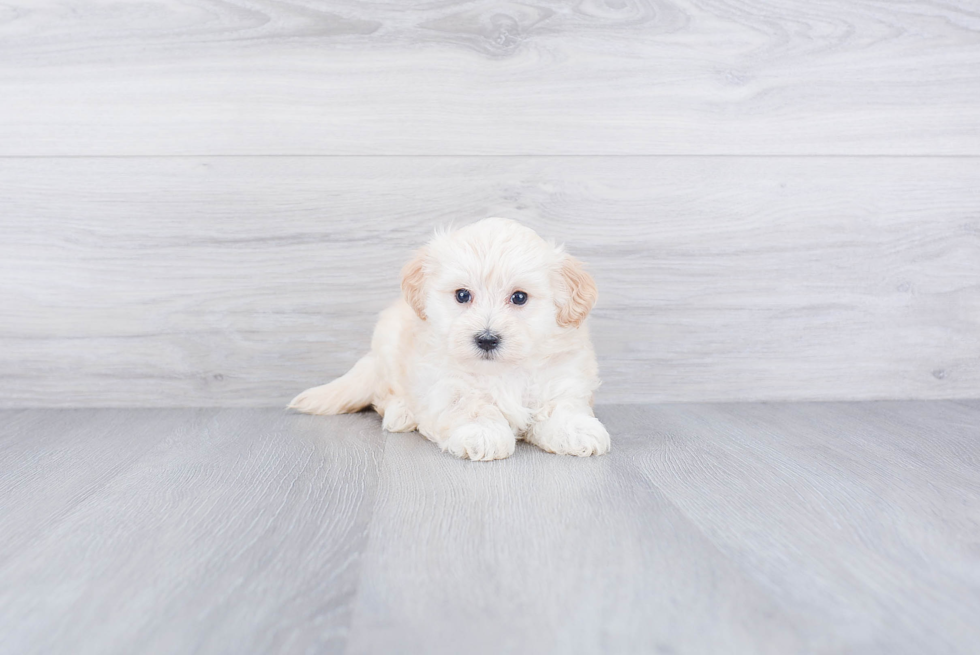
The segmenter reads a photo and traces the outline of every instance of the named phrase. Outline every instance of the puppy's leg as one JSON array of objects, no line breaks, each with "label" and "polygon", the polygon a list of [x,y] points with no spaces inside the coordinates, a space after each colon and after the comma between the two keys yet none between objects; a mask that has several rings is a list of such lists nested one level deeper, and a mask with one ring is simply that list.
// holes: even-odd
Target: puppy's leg
[{"label": "puppy's leg", "polygon": [[609,452],[611,446],[609,434],[599,420],[594,417],[591,408],[587,402],[576,403],[560,402],[543,411],[545,417],[533,423],[525,435],[525,439],[542,449],[557,454],[564,454],[584,457],[594,455],[601,455]]},{"label": "puppy's leg", "polygon": [[391,432],[411,432],[417,428],[417,423],[412,412],[401,398],[390,398],[383,408],[378,408],[383,415],[383,419],[382,426],[384,430]]},{"label": "puppy's leg", "polygon": [[363,357],[343,376],[327,384],[308,389],[297,396],[290,403],[288,408],[311,414],[330,415],[356,412],[372,404],[378,380],[375,354],[369,353]]},{"label": "puppy's leg", "polygon": [[422,434],[440,446],[443,450],[461,458],[482,461],[487,461],[506,458],[514,453],[516,441],[516,434],[498,408],[474,396],[459,400],[454,405],[438,415],[438,419],[429,425],[420,423],[419,430]]}]

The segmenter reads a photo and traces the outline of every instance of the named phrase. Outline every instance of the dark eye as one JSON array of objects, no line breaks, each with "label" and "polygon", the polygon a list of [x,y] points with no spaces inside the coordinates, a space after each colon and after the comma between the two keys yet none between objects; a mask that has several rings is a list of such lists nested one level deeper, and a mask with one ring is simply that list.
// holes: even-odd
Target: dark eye
[{"label": "dark eye", "polygon": [[510,300],[513,304],[518,305],[522,305],[526,303],[528,298],[527,294],[522,291],[518,291],[513,293]]},{"label": "dark eye", "polygon": [[471,294],[468,290],[464,289],[458,289],[455,293],[455,297],[458,303],[465,304],[471,300]]}]

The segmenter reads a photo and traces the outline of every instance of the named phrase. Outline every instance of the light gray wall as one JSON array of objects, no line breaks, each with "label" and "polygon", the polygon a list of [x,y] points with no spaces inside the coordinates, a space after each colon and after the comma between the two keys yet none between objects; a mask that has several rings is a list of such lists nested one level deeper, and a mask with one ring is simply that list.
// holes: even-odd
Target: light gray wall
[{"label": "light gray wall", "polygon": [[598,401],[920,398],[980,397],[980,15],[974,2],[794,2],[560,3],[455,2],[409,10],[396,4],[153,0],[136,4],[15,0],[0,11],[0,406],[268,405],[282,403],[298,390],[343,372],[367,347],[374,316],[397,292],[399,265],[436,225],[503,214],[561,240],[591,265],[601,289],[592,327],[605,381]]}]

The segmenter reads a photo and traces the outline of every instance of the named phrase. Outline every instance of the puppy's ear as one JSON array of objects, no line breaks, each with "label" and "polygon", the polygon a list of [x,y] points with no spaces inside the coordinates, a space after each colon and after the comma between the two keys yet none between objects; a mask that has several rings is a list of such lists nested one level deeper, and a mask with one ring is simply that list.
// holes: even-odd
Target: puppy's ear
[{"label": "puppy's ear", "polygon": [[427,253],[425,249],[421,249],[415,253],[412,260],[405,265],[402,271],[402,279],[401,286],[403,294],[405,300],[422,320],[426,320],[425,307],[425,266],[427,258]]},{"label": "puppy's ear", "polygon": [[585,271],[581,262],[568,255],[564,255],[561,261],[559,271],[560,287],[556,296],[557,314],[557,324],[562,327],[577,327],[584,321],[597,301],[597,289],[594,279]]}]

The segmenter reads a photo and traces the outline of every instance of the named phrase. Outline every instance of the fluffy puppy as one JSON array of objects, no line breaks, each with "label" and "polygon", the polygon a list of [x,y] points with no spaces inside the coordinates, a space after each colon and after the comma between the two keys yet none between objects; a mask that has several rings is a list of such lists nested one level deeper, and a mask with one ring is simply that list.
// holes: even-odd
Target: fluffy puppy
[{"label": "fluffy puppy", "polygon": [[595,356],[585,322],[597,298],[596,285],[581,263],[528,228],[508,219],[489,218],[452,232],[438,233],[402,270],[403,297],[382,313],[372,339],[372,349],[348,373],[328,384],[303,391],[288,406],[302,412],[327,415],[355,412],[371,405],[383,416],[383,428],[396,433],[416,430],[454,456],[476,460],[504,459],[514,452],[516,439],[524,439],[551,453],[585,456],[605,454],[610,448],[610,436],[592,412],[593,395],[599,383]]}]

